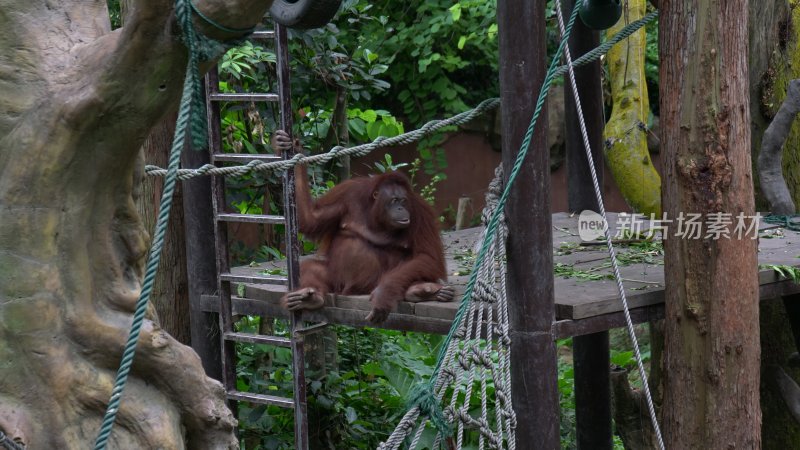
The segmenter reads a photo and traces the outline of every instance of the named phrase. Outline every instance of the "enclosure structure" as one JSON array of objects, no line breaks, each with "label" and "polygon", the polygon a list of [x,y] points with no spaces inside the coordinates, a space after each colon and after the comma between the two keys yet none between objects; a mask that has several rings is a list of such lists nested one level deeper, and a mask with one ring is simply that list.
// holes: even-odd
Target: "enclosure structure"
[{"label": "enclosure structure", "polygon": [[[550,214],[549,155],[545,139],[536,139],[524,172],[515,186],[506,213],[510,229],[508,246],[509,296],[512,307],[512,387],[514,404],[519,421],[527,425],[518,430],[517,439],[521,448],[533,441],[541,443],[542,448],[558,448],[559,442],[557,373],[555,339],[575,336],[575,369],[579,444],[584,448],[611,448],[608,330],[625,324],[615,285],[609,281],[553,280],[553,263],[591,263],[603,259],[604,252],[583,252],[554,258],[553,250],[563,242],[576,243],[577,217]],[[498,12],[501,51],[500,72],[502,95],[504,165],[509,168],[515,157],[536,101],[535,95],[543,80],[546,55],[544,5],[539,2],[499,1]],[[622,274],[632,280],[626,283],[633,322],[641,323],[663,318],[663,268],[655,263],[630,266]],[[448,333],[457,303],[403,303],[383,326],[394,329],[435,333]],[[570,208],[575,211],[596,208],[575,117],[567,119],[570,177]],[[588,121],[597,165],[601,167],[602,102],[599,84],[599,63],[581,68],[582,98]],[[365,318],[370,307],[367,297],[332,296],[324,309],[304,314],[304,319],[355,326],[369,326]],[[277,317],[288,317],[277,301],[285,290],[246,284],[243,297],[233,298],[233,313]],[[769,269],[760,274],[761,298],[773,298],[798,292],[796,285],[779,278]],[[767,241],[760,262],[764,264],[791,264],[796,261],[790,251],[800,249],[776,245],[781,241]],[[218,297],[198,286],[194,289],[193,310],[211,314],[218,311]],[[574,57],[594,47],[598,41],[596,33],[578,25],[572,40]],[[446,235],[449,257],[471,247],[474,230]],[[192,341],[209,369],[218,355],[212,342],[196,344]],[[195,230],[187,237],[190,242],[207,242],[212,234],[208,228]],[[270,267],[235,268],[244,279]],[[198,321],[193,336],[203,336],[204,321]],[[451,274],[459,269],[455,259],[449,258]],[[536,132],[541,136],[546,124],[540,120]],[[194,266],[208,264],[209,259],[191,261]],[[463,284],[464,278],[454,277],[450,281]],[[199,211],[196,198],[192,200],[195,213]]]}]

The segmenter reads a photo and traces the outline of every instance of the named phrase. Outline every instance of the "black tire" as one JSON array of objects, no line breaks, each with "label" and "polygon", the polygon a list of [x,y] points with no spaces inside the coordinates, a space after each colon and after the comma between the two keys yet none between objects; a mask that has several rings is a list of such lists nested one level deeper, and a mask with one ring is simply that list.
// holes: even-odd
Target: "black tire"
[{"label": "black tire", "polygon": [[275,0],[270,9],[270,14],[275,22],[288,27],[298,29],[310,29],[322,27],[328,23],[334,17],[340,6],[343,0]]}]

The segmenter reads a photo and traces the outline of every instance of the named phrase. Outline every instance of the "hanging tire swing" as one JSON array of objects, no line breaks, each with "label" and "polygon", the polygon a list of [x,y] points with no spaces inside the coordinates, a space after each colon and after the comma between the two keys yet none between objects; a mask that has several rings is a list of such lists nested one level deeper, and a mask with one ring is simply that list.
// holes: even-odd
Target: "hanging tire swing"
[{"label": "hanging tire swing", "polygon": [[322,27],[328,23],[334,16],[340,7],[342,0],[275,0],[270,9],[270,14],[275,22],[287,27],[297,29],[310,29]]}]

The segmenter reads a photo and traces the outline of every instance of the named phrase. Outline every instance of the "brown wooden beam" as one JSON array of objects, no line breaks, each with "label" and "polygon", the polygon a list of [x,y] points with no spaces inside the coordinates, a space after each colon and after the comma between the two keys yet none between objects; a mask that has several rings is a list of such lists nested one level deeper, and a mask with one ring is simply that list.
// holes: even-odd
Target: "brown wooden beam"
[{"label": "brown wooden beam", "polygon": [[[511,387],[514,407],[519,425],[516,430],[516,448],[529,448],[533,445],[542,450],[560,449],[559,410],[556,351],[550,328],[554,319],[554,294],[549,152],[546,140],[546,113],[539,118],[527,159],[513,187],[505,209],[509,229],[507,279],[511,337]],[[499,0],[498,5],[499,53],[502,126],[502,148],[504,172],[508,177],[531,118],[544,77],[546,61],[545,1]]]},{"label": "brown wooden beam", "polygon": [[[613,446],[612,439],[611,397],[609,373],[609,336],[607,330],[573,337],[573,357],[575,388],[577,449],[611,450]],[[580,125],[576,99],[568,75],[565,75],[565,139],[567,170],[568,207],[570,212],[580,212],[584,210],[600,211],[599,204],[592,181],[590,167]],[[603,139],[604,117],[601,79],[602,69],[599,60],[574,69],[577,89],[598,181],[601,187],[603,178]],[[569,41],[569,47],[573,60],[597,47],[600,41],[598,32],[585,26],[581,20],[576,20]],[[564,12],[567,16],[574,6],[574,0],[564,0]]]},{"label": "brown wooden beam", "polygon": [[[203,366],[207,375],[218,380],[222,380],[221,353],[219,335],[219,324],[217,314],[211,313],[203,306],[202,296],[214,293],[217,289],[214,237],[211,181],[210,177],[198,177],[182,181],[186,248],[188,290],[190,306],[190,322],[191,346],[200,357]],[[182,167],[199,167],[210,162],[209,151],[199,151],[189,148],[183,152],[181,162]]]}]

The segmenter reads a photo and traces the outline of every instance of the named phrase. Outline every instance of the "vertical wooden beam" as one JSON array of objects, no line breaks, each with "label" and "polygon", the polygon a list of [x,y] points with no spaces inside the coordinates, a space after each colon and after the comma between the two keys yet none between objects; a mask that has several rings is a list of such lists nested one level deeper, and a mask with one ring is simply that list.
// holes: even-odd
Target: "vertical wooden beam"
[{"label": "vertical wooden beam", "polygon": [[795,350],[800,351],[800,294],[793,294],[795,295],[783,296],[782,298],[788,320],[791,327],[796,346]]},{"label": "vertical wooden beam", "polygon": [[[295,332],[303,326],[302,313],[296,310],[291,316],[291,329],[292,337],[291,348],[293,356],[292,362],[294,395],[294,412],[295,450],[307,450],[309,446],[307,415],[307,394],[306,389],[304,336]],[[288,170],[283,174],[284,192],[284,208],[286,239],[286,259],[288,278],[288,289],[291,291],[299,287],[299,260],[301,249],[297,233],[299,226],[296,212],[294,170]],[[291,136],[293,128],[293,109],[291,103],[290,68],[288,48],[288,31],[286,27],[276,24],[276,51],[278,55],[278,87],[281,98],[281,128]],[[293,148],[283,153],[286,160],[293,157],[297,149]]]},{"label": "vertical wooden beam", "polygon": [[[579,123],[572,88],[570,82],[565,82],[565,144],[566,150],[568,194],[568,207],[570,212],[579,212],[586,210],[599,211]],[[604,166],[603,143],[604,116],[601,79],[602,73],[601,62],[597,60],[586,65],[575,68],[575,76],[592,152],[599,183],[602,187]],[[569,41],[569,46],[573,61],[600,44],[599,33],[586,27],[579,18],[575,23]],[[575,0],[563,0],[564,14],[568,17]]]},{"label": "vertical wooden beam", "polygon": [[[608,331],[573,337],[573,343],[577,436],[578,449],[604,450],[612,448],[612,431]],[[579,213],[584,210],[600,211],[592,181],[589,165],[579,123],[574,94],[570,83],[565,81],[565,136],[569,211]],[[599,60],[575,69],[575,78],[599,184],[602,186],[603,174],[603,139],[604,117],[601,78],[602,68]],[[569,41],[571,55],[574,60],[598,46],[600,42],[599,33],[585,26],[581,20],[576,20]],[[574,0],[564,0],[565,16],[574,8]]]},{"label": "vertical wooden beam", "polygon": [[[210,177],[197,177],[182,182],[185,232],[188,290],[190,309],[190,322],[191,344],[200,357],[207,376],[222,381],[222,374],[219,323],[217,314],[202,311],[202,295],[213,295],[217,289],[216,261],[212,198]],[[210,162],[210,155],[207,150],[197,151],[190,148],[182,153],[181,167],[199,167]]]},{"label": "vertical wooden beam", "polygon": [[609,335],[607,331],[597,333],[573,337],[573,346],[577,437],[577,445],[579,450],[611,450],[613,446],[612,433],[609,356]]},{"label": "vertical wooden beam", "polygon": [[[516,448],[560,449],[560,443],[556,353],[551,331],[554,315],[549,151],[546,140],[546,114],[541,114],[527,160],[517,178],[506,206],[507,221],[509,229],[508,252],[508,287],[512,349],[511,386],[514,407],[517,415]],[[546,60],[545,1],[499,0],[497,16],[499,30],[503,165],[508,176],[530,120],[544,76]]]}]

